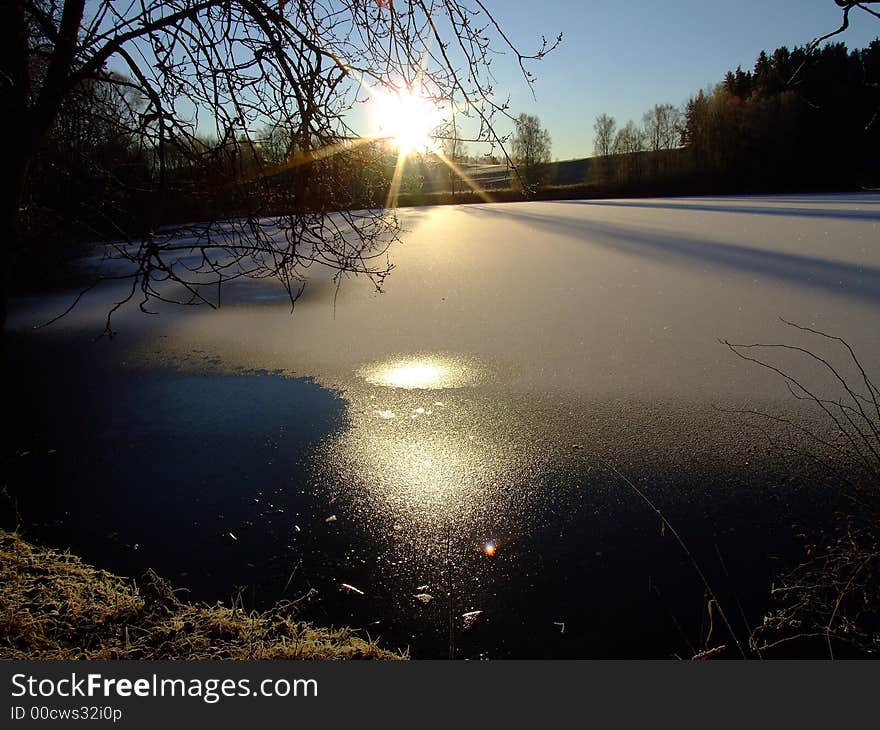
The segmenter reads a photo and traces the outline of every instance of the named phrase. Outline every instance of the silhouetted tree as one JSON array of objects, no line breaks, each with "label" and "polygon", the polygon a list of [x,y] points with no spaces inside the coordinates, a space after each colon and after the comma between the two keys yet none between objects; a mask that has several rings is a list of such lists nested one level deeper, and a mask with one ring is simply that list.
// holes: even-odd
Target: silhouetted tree
[{"label": "silhouetted tree", "polygon": [[444,166],[452,195],[455,196],[462,183],[461,177],[458,171],[461,165],[466,163],[468,152],[467,144],[460,137],[454,112],[445,132],[441,145],[441,154],[446,158],[447,162]]},{"label": "silhouetted tree", "polygon": [[723,83],[724,89],[726,93],[739,99],[745,102],[750,97],[753,89],[753,75],[749,72],[745,72],[738,66],[735,72],[728,72]]},{"label": "silhouetted tree", "polygon": [[868,48],[849,52],[843,44],[833,43],[820,48],[781,48],[759,54],[752,72],[729,72],[719,86],[693,96],[686,105],[684,139],[695,174],[714,187],[745,190],[766,190],[813,186],[827,188],[869,184],[875,179],[880,155],[880,130],[874,122],[880,100],[880,42],[874,41]]},{"label": "silhouetted tree", "polygon": [[521,113],[516,120],[516,130],[512,139],[512,152],[516,168],[523,185],[526,189],[535,187],[545,182],[551,155],[551,140],[549,132],[541,126],[540,120],[537,116]]},{"label": "silhouetted tree", "polygon": [[615,138],[616,122],[613,117],[603,113],[596,118],[594,125],[593,154],[597,157],[598,173],[597,177],[600,183],[606,183],[611,175],[611,157]]},{"label": "silhouetted tree", "polygon": [[669,103],[655,106],[642,117],[647,149],[655,152],[672,149],[678,146],[680,142],[682,121],[680,109]]},{"label": "silhouetted tree", "polygon": [[614,138],[616,127],[616,122],[614,118],[604,113],[597,117],[594,126],[594,130],[595,134],[593,142],[593,147],[594,155],[601,157],[608,157],[612,152]]},{"label": "silhouetted tree", "polygon": [[[0,6],[0,114],[7,125],[5,161],[0,173],[0,323],[5,319],[6,287],[12,255],[18,250],[35,170],[54,133],[66,134],[59,124],[66,106],[89,85],[112,88],[130,111],[117,120],[146,161],[137,188],[142,218],[131,226],[117,226],[116,235],[127,240],[116,252],[131,263],[129,300],[137,297],[143,307],[155,298],[191,303],[208,302],[210,287],[240,276],[277,276],[294,299],[300,288],[302,267],[318,262],[342,273],[365,274],[379,287],[390,267],[383,252],[397,232],[394,215],[383,211],[351,213],[351,187],[336,157],[353,155],[348,112],[368,87],[409,88],[432,99],[463,108],[480,123],[476,139],[501,145],[493,120],[507,109],[497,99],[489,71],[490,53],[499,46],[512,53],[530,83],[527,60],[541,58],[554,44],[543,42],[535,53],[525,54],[513,47],[482,2],[467,0],[388,2],[287,0],[152,0],[121,4],[108,0],[6,0]],[[181,205],[192,196],[202,199],[213,217],[241,216],[220,227],[208,222],[186,230],[194,246],[182,253],[178,231],[159,232],[160,227],[194,210]],[[279,170],[257,154],[259,132],[269,124],[288,129],[296,156]],[[242,173],[230,179],[211,178],[207,171],[221,169],[230,161]],[[194,271],[174,264],[180,256],[195,253],[200,260]]]},{"label": "silhouetted tree", "polygon": [[297,153],[295,145],[295,131],[284,125],[273,123],[265,126],[259,133],[257,140],[260,147],[262,159],[273,165],[281,165],[295,158]]},{"label": "silhouetted tree", "polygon": [[673,105],[668,104],[656,105],[643,115],[643,126],[646,148],[653,153],[650,161],[652,174],[656,177],[661,173],[661,163],[665,158],[660,155],[661,151],[671,150],[679,146],[681,140],[682,122],[682,116],[680,110]]},{"label": "silhouetted tree", "polygon": [[645,131],[631,120],[616,133],[614,144],[614,152],[618,157],[618,174],[622,179],[629,180],[639,177],[642,171],[640,154],[645,148]]}]

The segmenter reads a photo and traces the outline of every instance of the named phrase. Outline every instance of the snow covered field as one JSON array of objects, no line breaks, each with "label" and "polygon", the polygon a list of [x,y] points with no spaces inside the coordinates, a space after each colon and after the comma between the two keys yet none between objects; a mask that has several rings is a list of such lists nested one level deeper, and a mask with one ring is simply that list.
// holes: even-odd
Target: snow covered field
[{"label": "snow covered field", "polygon": [[[880,196],[876,195],[533,203],[402,210],[408,236],[391,254],[396,267],[382,296],[376,296],[366,282],[344,282],[334,313],[331,287],[316,285],[290,318],[286,307],[231,307],[218,314],[204,310],[173,325],[174,335],[238,364],[269,369],[282,368],[343,384],[359,367],[397,354],[447,352],[474,358],[497,375],[493,380],[522,390],[572,390],[593,395],[686,396],[702,399],[752,395],[763,386],[718,344],[719,338],[735,341],[774,341],[788,336],[778,316],[848,338],[870,361],[880,354]],[[242,301],[258,301],[259,291],[240,291]]]},{"label": "snow covered field", "polygon": [[[779,317],[848,338],[869,361],[880,353],[880,194],[599,201],[573,201],[403,209],[404,243],[390,251],[395,268],[381,296],[364,280],[345,280],[333,307],[334,286],[319,279],[309,285],[291,317],[282,292],[264,283],[236,283],[223,293],[224,309],[171,310],[157,323],[134,312],[116,326],[122,331],[147,324],[172,340],[166,345],[180,354],[193,342],[230,365],[291,371],[343,386],[360,367],[398,354],[447,352],[475,359],[511,389],[574,391],[602,396],[636,395],[734,398],[763,392],[764,383],[732,358],[717,341],[777,341],[791,337]],[[60,327],[101,328],[106,297],[94,296]],[[26,326],[64,303],[65,298],[39,301],[13,319],[12,326]]]}]

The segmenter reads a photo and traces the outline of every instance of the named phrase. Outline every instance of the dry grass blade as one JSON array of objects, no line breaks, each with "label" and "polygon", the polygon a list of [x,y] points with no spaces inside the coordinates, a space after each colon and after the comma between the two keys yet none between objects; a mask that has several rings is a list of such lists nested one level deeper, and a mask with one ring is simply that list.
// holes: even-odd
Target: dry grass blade
[{"label": "dry grass blade", "polygon": [[154,659],[250,659],[403,659],[404,655],[392,653],[356,635],[351,629],[322,629],[297,620],[293,603],[284,602],[261,614],[223,605],[194,604],[179,600],[166,582],[150,570],[137,585],[131,580],[94,568],[68,552],[33,546],[15,533],[0,532],[0,659]]},{"label": "dry grass blade", "polygon": [[[796,642],[809,653],[824,652],[833,659],[841,648],[860,655],[875,654],[880,648],[880,469],[880,411],[877,388],[851,345],[842,338],[784,320],[784,324],[825,344],[831,343],[837,351],[824,355],[809,348],[777,343],[741,345],[724,342],[739,357],[779,375],[797,400],[815,407],[824,420],[812,427],[798,426],[790,419],[755,411],[751,414],[786,426],[799,437],[781,451],[821,468],[822,481],[849,505],[846,514],[838,515],[835,530],[829,537],[815,538],[806,550],[806,560],[781,576],[779,585],[773,588],[772,595],[782,606],[769,613],[750,639],[751,648],[765,651]],[[828,383],[810,388],[788,368],[763,359],[771,352],[783,352],[800,359],[800,363],[818,364]],[[827,397],[819,388],[835,388],[837,393]]]}]

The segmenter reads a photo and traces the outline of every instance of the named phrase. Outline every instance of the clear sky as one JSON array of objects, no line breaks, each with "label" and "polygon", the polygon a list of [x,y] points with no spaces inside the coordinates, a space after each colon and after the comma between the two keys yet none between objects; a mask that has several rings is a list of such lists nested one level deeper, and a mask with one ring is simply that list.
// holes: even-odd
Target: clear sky
[{"label": "clear sky", "polygon": [[[682,104],[696,90],[721,81],[726,71],[737,68],[751,69],[759,51],[803,44],[840,26],[841,12],[833,0],[730,0],[726,2],[698,0],[629,0],[621,2],[586,0],[484,0],[512,39],[525,49],[535,47],[541,35],[565,34],[562,46],[532,69],[538,78],[535,102],[521,78],[517,78],[510,63],[494,63],[499,88],[510,91],[512,111],[537,114],[551,134],[554,158],[567,159],[592,154],[593,120],[604,111],[623,123],[628,119],[640,120],[643,112],[656,103]],[[854,9],[849,30],[837,37],[851,48],[863,47],[880,34],[880,20]]]}]

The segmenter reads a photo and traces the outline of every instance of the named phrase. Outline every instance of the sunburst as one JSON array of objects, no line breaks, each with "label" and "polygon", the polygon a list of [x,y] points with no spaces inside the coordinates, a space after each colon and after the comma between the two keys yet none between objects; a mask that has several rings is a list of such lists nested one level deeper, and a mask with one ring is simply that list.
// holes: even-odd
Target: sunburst
[{"label": "sunburst", "polygon": [[362,78],[361,82],[368,93],[368,109],[370,132],[366,136],[351,138],[297,155],[284,162],[269,169],[262,167],[255,176],[273,175],[300,165],[307,165],[366,144],[370,144],[380,140],[387,140],[397,152],[397,159],[386,202],[386,208],[396,208],[404,170],[407,159],[417,153],[429,153],[452,170],[475,193],[485,202],[492,202],[492,198],[453,160],[444,154],[438,141],[437,131],[444,127],[445,114],[443,108],[427,94],[421,93],[413,86],[392,87],[388,86],[369,86]]},{"label": "sunburst", "polygon": [[442,119],[442,111],[433,100],[411,89],[404,88],[399,90],[378,90],[372,96],[372,113],[379,136],[389,139],[397,148],[400,156],[405,157],[415,152],[426,151],[433,151],[436,146],[435,131]]}]

